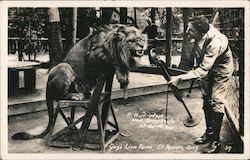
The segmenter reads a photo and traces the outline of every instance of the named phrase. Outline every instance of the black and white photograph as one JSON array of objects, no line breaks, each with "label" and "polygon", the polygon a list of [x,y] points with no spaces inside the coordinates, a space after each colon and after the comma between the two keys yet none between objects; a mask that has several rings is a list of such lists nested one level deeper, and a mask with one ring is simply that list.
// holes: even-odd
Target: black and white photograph
[{"label": "black and white photograph", "polygon": [[1,73],[1,99],[0,158],[4,160],[11,159],[249,159],[249,127],[249,56],[250,52],[249,47],[249,1],[240,0],[222,1],[118,1],[56,1],[49,0],[45,1],[0,1],[1,43],[1,61],[0,65]]}]

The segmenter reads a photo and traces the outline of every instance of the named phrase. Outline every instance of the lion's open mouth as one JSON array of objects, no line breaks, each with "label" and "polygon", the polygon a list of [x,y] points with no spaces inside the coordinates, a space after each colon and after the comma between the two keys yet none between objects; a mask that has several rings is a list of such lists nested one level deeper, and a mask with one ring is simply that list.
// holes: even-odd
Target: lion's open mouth
[{"label": "lion's open mouth", "polygon": [[131,52],[132,56],[136,57],[140,57],[144,55],[144,53],[147,48],[147,46],[146,45],[142,45],[138,44],[138,45],[135,49],[134,47],[134,51]]}]

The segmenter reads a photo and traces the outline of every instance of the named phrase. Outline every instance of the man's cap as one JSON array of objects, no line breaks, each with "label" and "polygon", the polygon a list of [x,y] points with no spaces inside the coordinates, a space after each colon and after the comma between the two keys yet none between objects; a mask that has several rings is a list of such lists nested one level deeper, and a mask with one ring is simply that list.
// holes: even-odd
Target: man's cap
[{"label": "man's cap", "polygon": [[190,18],[189,20],[190,22],[193,26],[195,28],[200,32],[203,33],[207,33],[207,32],[209,29],[209,21],[204,15],[200,15],[200,16]]}]

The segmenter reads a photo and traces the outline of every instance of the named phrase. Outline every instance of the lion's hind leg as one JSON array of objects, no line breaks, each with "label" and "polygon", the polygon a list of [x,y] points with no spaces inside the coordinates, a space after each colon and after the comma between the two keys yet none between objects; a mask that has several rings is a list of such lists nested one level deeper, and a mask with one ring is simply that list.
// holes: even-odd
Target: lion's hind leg
[{"label": "lion's hind leg", "polygon": [[16,140],[24,140],[28,139],[41,138],[48,134],[54,117],[53,101],[56,100],[56,101],[65,97],[67,98],[71,98],[80,99],[75,96],[72,96],[69,92],[70,87],[72,83],[75,79],[75,74],[70,65],[66,63],[61,63],[54,67],[50,70],[47,84],[46,93],[46,99],[49,117],[49,121],[47,127],[42,133],[35,135],[30,134],[26,132],[20,132],[13,135],[12,138]]}]

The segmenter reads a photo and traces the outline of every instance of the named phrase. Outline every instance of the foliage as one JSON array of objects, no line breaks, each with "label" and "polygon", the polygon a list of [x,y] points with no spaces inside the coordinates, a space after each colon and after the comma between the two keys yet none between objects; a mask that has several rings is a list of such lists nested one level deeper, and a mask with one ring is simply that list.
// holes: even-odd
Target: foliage
[{"label": "foliage", "polygon": [[29,39],[35,39],[43,37],[47,37],[46,33],[47,17],[47,10],[43,8],[9,8],[8,13],[9,19],[8,26],[10,37],[16,36],[19,37]]}]

